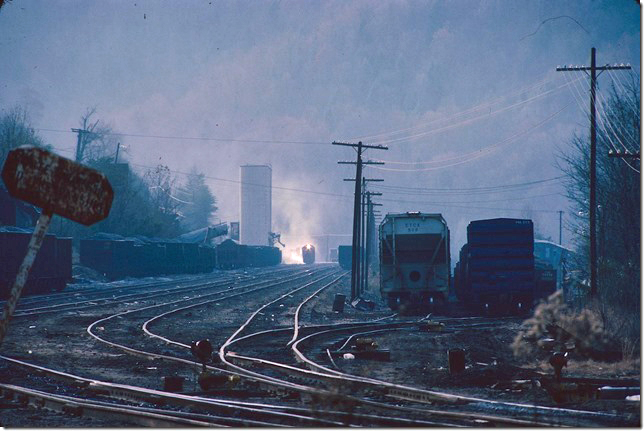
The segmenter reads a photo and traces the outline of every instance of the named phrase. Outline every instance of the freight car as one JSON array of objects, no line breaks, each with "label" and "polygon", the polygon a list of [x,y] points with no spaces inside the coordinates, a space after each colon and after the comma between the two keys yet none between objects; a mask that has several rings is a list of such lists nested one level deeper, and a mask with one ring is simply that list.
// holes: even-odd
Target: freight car
[{"label": "freight car", "polygon": [[233,239],[229,239],[224,241],[216,247],[215,251],[216,255],[217,268],[222,269],[231,269],[249,267],[256,267],[271,266],[280,264],[282,256],[281,250],[275,247],[242,245]]},{"label": "freight car", "polygon": [[352,245],[339,245],[338,248],[338,262],[341,268],[348,270],[352,269]]},{"label": "freight car", "polygon": [[315,263],[315,246],[311,244],[305,244],[307,245],[303,246],[301,252],[304,265],[305,264],[311,264]]},{"label": "freight car", "polygon": [[449,246],[450,236],[447,224],[441,214],[432,214],[415,212],[388,214],[379,226],[380,254],[380,288],[382,297],[386,300],[389,307],[395,310],[401,308],[408,310],[413,309],[425,310],[444,307],[448,297],[450,277],[450,250]]},{"label": "freight car", "polygon": [[[25,295],[54,292],[63,290],[68,282],[72,280],[72,245],[71,238],[59,238],[48,233],[44,239],[30,272],[22,294]],[[20,266],[26,254],[28,245],[32,232],[28,229],[9,227],[3,227],[0,231],[0,299],[7,299]]]},{"label": "freight car", "polygon": [[216,262],[215,252],[213,248],[192,243],[172,242],[142,237],[124,238],[117,235],[99,234],[93,238],[80,241],[80,264],[96,270],[112,280],[124,278],[129,276],[134,277],[152,276],[185,273],[198,273],[209,272],[214,269]]},{"label": "freight car", "polygon": [[501,314],[523,313],[530,308],[534,300],[535,278],[533,248],[534,250],[533,224],[531,220],[521,219],[499,218],[473,221],[467,227],[467,242],[460,251],[459,260],[455,268],[455,287],[457,298],[467,306],[486,313]]},{"label": "freight car", "polygon": [[535,288],[534,299],[536,300],[545,299],[557,290],[557,272],[550,264],[535,257]]}]

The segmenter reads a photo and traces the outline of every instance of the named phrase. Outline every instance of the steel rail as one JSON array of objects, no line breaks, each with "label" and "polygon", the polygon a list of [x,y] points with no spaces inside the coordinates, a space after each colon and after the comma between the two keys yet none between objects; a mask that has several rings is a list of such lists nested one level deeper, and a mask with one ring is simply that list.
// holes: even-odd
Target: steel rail
[{"label": "steel rail", "polygon": [[[225,349],[231,344],[235,337],[245,330],[249,325],[252,320],[266,308],[290,295],[314,284],[315,283],[311,282],[280,296],[280,297],[265,304],[252,313],[248,319],[223,343],[219,350],[219,355],[222,363],[226,363],[225,356]],[[344,276],[344,274],[334,280],[328,285],[330,285],[336,282]],[[334,275],[333,273],[327,276],[321,278],[323,279]]]},{"label": "steel rail", "polygon": [[[293,268],[283,267],[279,269],[270,271],[266,270],[251,276],[246,276],[241,270],[231,271],[220,271],[201,274],[180,275],[173,279],[168,280],[165,276],[163,280],[140,282],[132,284],[123,284],[124,280],[119,280],[107,283],[94,283],[87,287],[81,288],[75,285],[60,292],[27,296],[21,299],[21,305],[33,307],[33,304],[44,303],[49,303],[53,300],[62,299],[72,296],[87,296],[97,294],[101,295],[108,294],[115,291],[138,290],[153,287],[159,287],[181,283],[210,280],[215,276],[213,281],[225,277],[258,277],[266,273],[276,274],[277,273],[293,271]],[[0,305],[5,302],[0,300]]]},{"label": "steel rail", "polygon": [[[582,416],[586,419],[594,418],[610,420],[618,420],[620,417],[616,415],[605,413],[526,404],[491,400],[474,397],[470,397],[450,394],[444,392],[430,391],[423,389],[415,388],[403,385],[394,384],[376,379],[362,377],[337,371],[316,363],[308,359],[297,350],[299,343],[319,335],[327,334],[339,330],[331,330],[312,334],[303,338],[291,346],[291,350],[298,351],[305,363],[323,372],[338,375],[376,385],[387,389],[387,395],[393,398],[419,402],[432,402],[435,396],[446,396],[455,397],[455,401],[472,405],[476,403],[484,405],[493,406],[496,411],[499,406],[507,410],[522,409],[531,411],[530,416],[536,417],[538,411],[545,417],[552,418],[553,414]],[[402,329],[391,326],[388,330],[397,330]],[[560,424],[556,422],[553,424]]]},{"label": "steel rail", "polygon": [[[148,329],[149,325],[157,320],[172,314],[193,308],[224,299],[228,299],[254,292],[270,287],[274,287],[281,284],[285,284],[290,282],[299,280],[301,278],[305,278],[310,276],[310,274],[296,277],[285,281],[281,281],[277,283],[250,291],[245,291],[235,295],[225,296],[227,297],[214,300],[205,301],[197,304],[193,304],[168,311],[153,317],[144,322],[142,329],[145,334],[152,338],[160,339],[167,344],[175,345],[186,348],[190,348],[189,345],[175,341],[152,332]],[[326,275],[304,286],[306,286],[315,283],[332,275]],[[287,295],[294,292],[290,291]]]},{"label": "steel rail", "polygon": [[[198,299],[219,295],[225,295],[233,291],[241,290],[243,291],[233,295],[229,295],[187,306],[183,309],[200,306],[205,304],[255,292],[261,290],[305,278],[309,276],[308,274],[300,275],[298,274],[292,278],[276,282],[273,280],[267,280],[248,285],[244,285],[215,292],[195,298],[184,299],[184,298],[160,304],[155,304],[121,312],[114,314],[98,320],[92,323],[88,326],[87,331],[91,336],[99,341],[109,343],[92,332],[92,328],[98,324],[127,314],[144,311],[149,309],[158,308]],[[186,345],[179,344],[184,348]]]},{"label": "steel rail", "polygon": [[[136,289],[176,283],[178,282],[193,281],[197,278],[204,278],[208,277],[213,273],[209,273],[200,277],[181,276],[180,278],[169,280],[162,280],[139,283],[131,284],[125,284],[109,286],[104,285],[123,282],[121,280],[105,283],[96,283],[84,288],[77,288],[73,285],[71,289],[66,289],[63,291],[45,294],[27,296],[20,301],[24,304],[38,303],[41,302],[46,303],[56,299],[77,295],[92,294],[98,293],[101,294],[108,293],[117,290]],[[0,304],[5,302],[3,299]]]},{"label": "steel rail", "polygon": [[138,402],[166,405],[173,405],[179,407],[200,408],[209,411],[232,413],[238,413],[242,411],[249,414],[308,423],[315,425],[338,426],[344,425],[340,422],[311,417],[305,415],[271,410],[274,406],[267,409],[261,408],[256,404],[247,404],[226,400],[199,397],[163,391],[130,385],[107,382],[95,379],[87,378],[0,355],[0,359],[62,380],[69,381],[91,391],[117,399]]},{"label": "steel rail", "polygon": [[153,296],[156,298],[163,296],[184,292],[191,293],[196,291],[220,287],[231,282],[233,280],[224,280],[224,281],[204,283],[178,287],[174,288],[149,292],[135,293],[119,296],[81,301],[76,303],[70,303],[51,305],[51,306],[25,310],[16,313],[15,316],[20,317],[37,315],[55,312],[73,311],[82,310],[94,307],[116,304],[125,299],[134,300],[142,298],[147,299]]},{"label": "steel rail", "polygon": [[64,412],[71,412],[77,416],[105,419],[106,416],[111,419],[115,418],[141,426],[154,427],[198,426],[209,427],[216,426],[212,423],[200,420],[179,417],[166,413],[146,411],[129,406],[110,406],[68,396],[63,397],[53,394],[33,389],[7,384],[0,383],[0,389],[5,397],[14,393],[26,398],[25,402],[35,407]]},{"label": "steel rail", "polygon": [[[326,289],[330,285],[325,285],[306,298],[303,302],[300,303],[296,309],[294,316],[293,332],[293,336],[287,345],[288,347],[297,340],[299,333],[299,327],[300,329],[299,320],[301,310],[305,304],[315,297],[322,291]],[[347,270],[338,280],[350,273]]]},{"label": "steel rail", "polygon": [[[97,298],[67,303],[50,305],[42,307],[21,310],[15,314],[23,317],[24,315],[43,314],[36,312],[45,311],[61,311],[56,308],[69,306],[73,309],[91,308],[89,307],[75,307],[85,303],[92,303],[96,301],[112,301],[107,303],[108,305],[116,300],[128,298],[144,297],[158,293],[163,295],[181,291],[187,289],[193,289],[198,290],[203,287],[205,289],[227,283],[251,280],[261,277],[264,273],[253,275],[241,275],[235,276],[227,274],[218,274],[218,277],[200,277],[201,279],[198,283],[185,286],[179,286],[163,290],[146,291],[126,294],[119,296],[106,296],[102,298]],[[147,284],[142,288],[151,287],[159,287],[169,284],[176,284],[175,280],[158,284],[151,283]],[[283,269],[283,270],[270,273],[273,277],[276,273],[289,272],[296,272],[291,269]],[[190,281],[195,281],[187,279],[180,282],[183,283]],[[105,304],[93,304],[90,306],[107,305]],[[90,293],[105,293],[100,291]],[[137,286],[138,291],[141,287]]]}]

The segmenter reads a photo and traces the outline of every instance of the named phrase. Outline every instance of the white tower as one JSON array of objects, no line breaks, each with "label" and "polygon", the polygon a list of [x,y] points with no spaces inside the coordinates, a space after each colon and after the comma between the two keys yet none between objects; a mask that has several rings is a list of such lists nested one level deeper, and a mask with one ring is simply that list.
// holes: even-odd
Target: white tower
[{"label": "white tower", "polygon": [[269,234],[271,231],[271,200],[272,170],[271,166],[267,165],[244,165],[240,167],[240,191],[241,195],[240,202],[240,212],[241,216],[240,231],[240,243],[250,245],[269,245]]}]

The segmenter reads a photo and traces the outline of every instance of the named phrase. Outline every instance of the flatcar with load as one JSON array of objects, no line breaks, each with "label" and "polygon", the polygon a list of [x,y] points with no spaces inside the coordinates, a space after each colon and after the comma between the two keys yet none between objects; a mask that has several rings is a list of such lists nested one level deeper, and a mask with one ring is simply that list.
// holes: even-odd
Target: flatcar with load
[{"label": "flatcar with load", "polygon": [[435,214],[415,212],[387,214],[379,227],[380,255],[380,289],[382,297],[391,309],[440,309],[445,305],[448,297],[450,280],[450,233],[446,222],[441,214]]}]

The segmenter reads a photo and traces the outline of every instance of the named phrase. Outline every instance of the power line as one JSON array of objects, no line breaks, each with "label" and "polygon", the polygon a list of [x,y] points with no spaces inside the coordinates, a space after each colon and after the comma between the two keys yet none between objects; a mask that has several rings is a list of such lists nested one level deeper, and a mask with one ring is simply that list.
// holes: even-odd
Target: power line
[{"label": "power line", "polygon": [[352,138],[351,140],[362,140],[373,139],[379,137],[399,134],[413,130],[422,128],[432,124],[454,119],[465,115],[471,112],[475,112],[481,109],[495,105],[497,101],[517,95],[527,91],[533,88],[539,87],[549,82],[553,81],[558,78],[553,77],[549,78],[547,76],[546,78],[536,83],[530,84],[521,88],[512,91],[504,95],[498,96],[462,111],[451,114],[446,117],[433,120],[417,125],[401,129],[369,135]]},{"label": "power line", "polygon": [[[530,196],[526,196],[514,198],[508,198],[487,200],[473,201],[431,201],[430,203],[433,205],[440,205],[463,204],[493,203],[499,202],[514,201],[554,196],[561,196],[561,193],[549,193],[547,194],[538,195]],[[410,201],[391,199],[382,198],[383,201],[387,201],[405,203],[409,203],[418,204],[429,203],[426,201]]]},{"label": "power line", "polygon": [[479,191],[492,192],[499,190],[499,189],[504,190],[510,188],[515,188],[534,185],[558,180],[567,177],[564,175],[560,176],[527,182],[511,184],[492,186],[468,188],[419,188],[399,186],[390,186],[380,185],[376,188],[395,190],[407,190],[421,192],[475,192]]},{"label": "power line", "polygon": [[[101,133],[104,135],[141,138],[164,139],[180,140],[203,141],[225,142],[236,143],[253,143],[276,144],[290,144],[313,145],[327,145],[328,141],[324,142],[318,141],[302,141],[280,140],[258,139],[219,138],[209,137],[197,137],[175,136],[151,135],[128,133],[111,132],[109,133]],[[73,132],[66,130],[46,128],[35,128],[34,130],[47,132],[66,133],[73,133]]]},{"label": "power line", "polygon": [[566,83],[552,89],[541,93],[537,95],[502,108],[464,120],[460,122],[455,123],[427,131],[404,137],[386,140],[376,141],[373,143],[378,144],[402,143],[419,137],[452,129],[456,127],[471,123],[483,118],[491,116],[511,109],[516,107],[533,101],[539,98],[554,92],[569,85],[569,83]]},{"label": "power line", "polygon": [[[538,123],[507,138],[501,141],[465,155],[456,157],[450,160],[463,159],[453,163],[445,165],[426,168],[406,169],[371,167],[374,169],[389,171],[406,172],[414,172],[438,170],[470,162],[486,155],[494,151],[503,145],[509,143],[522,136],[536,129],[559,114],[568,107],[572,103],[568,103],[558,111],[552,114]],[[388,161],[378,160],[387,163],[389,163]]]}]

